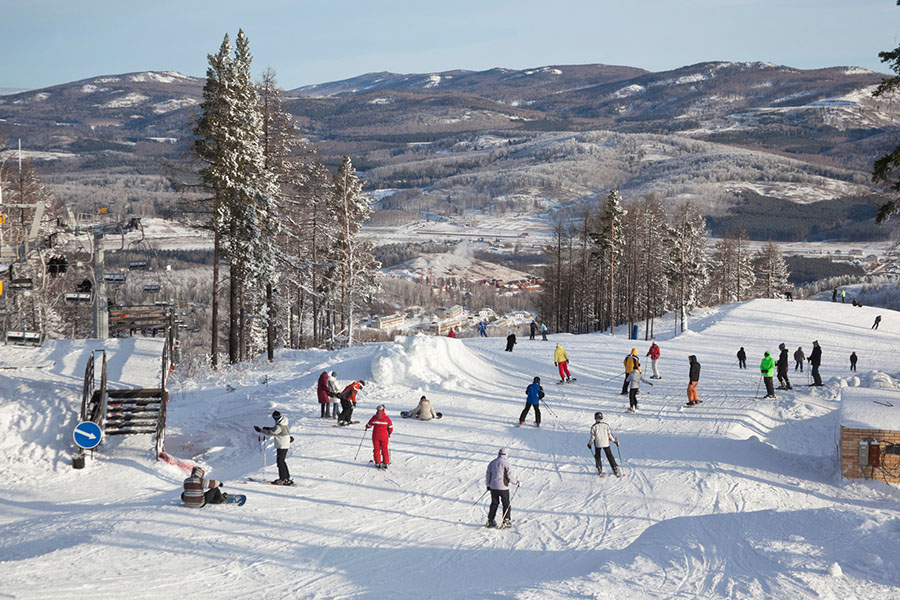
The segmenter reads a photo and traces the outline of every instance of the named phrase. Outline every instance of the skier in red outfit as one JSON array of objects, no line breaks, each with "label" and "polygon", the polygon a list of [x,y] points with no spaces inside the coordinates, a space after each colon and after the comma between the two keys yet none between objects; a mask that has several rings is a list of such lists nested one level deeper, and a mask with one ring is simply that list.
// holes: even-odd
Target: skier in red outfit
[{"label": "skier in red outfit", "polygon": [[386,414],[384,404],[379,404],[376,410],[376,414],[370,419],[365,428],[367,431],[371,426],[373,429],[372,439],[373,445],[373,455],[375,464],[377,468],[386,469],[390,463],[390,459],[388,447],[389,438],[393,431],[393,425],[391,420]]},{"label": "skier in red outfit", "polygon": [[342,425],[346,426],[351,424],[352,413],[357,401],[357,393],[365,383],[363,379],[352,383],[345,387],[339,395],[342,410],[339,416],[338,425]]},{"label": "skier in red outfit", "polygon": [[320,417],[323,418],[330,417],[329,411],[330,405],[330,401],[328,387],[328,372],[324,370],[318,379],[317,386],[317,398],[320,405]]}]

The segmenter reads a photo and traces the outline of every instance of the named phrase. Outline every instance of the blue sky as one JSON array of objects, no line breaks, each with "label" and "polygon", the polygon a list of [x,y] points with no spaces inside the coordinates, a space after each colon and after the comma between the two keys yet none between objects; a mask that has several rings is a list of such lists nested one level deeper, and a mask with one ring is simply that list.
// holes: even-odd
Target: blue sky
[{"label": "blue sky", "polygon": [[215,52],[226,32],[233,36],[242,27],[250,40],[256,74],[272,66],[283,88],[343,79],[371,71],[432,72],[455,69],[521,68],[563,64],[603,63],[625,65],[660,71],[709,60],[766,61],[801,68],[852,65],[885,72],[877,53],[897,46],[900,39],[900,9],[893,0],[458,0],[441,2],[401,0],[336,1],[276,0],[235,1],[231,0],[0,0],[0,87],[33,89],[101,75],[150,70],[172,70],[203,77],[208,53]]}]

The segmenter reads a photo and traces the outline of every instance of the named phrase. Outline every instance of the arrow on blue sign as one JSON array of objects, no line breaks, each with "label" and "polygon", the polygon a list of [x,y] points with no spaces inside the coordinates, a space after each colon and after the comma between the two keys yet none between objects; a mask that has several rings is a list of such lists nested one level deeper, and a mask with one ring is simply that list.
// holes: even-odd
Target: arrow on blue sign
[{"label": "arrow on blue sign", "polygon": [[77,425],[73,433],[73,437],[76,444],[82,448],[88,449],[96,447],[100,442],[102,438],[102,432],[100,428],[97,424],[90,421],[83,421]]}]

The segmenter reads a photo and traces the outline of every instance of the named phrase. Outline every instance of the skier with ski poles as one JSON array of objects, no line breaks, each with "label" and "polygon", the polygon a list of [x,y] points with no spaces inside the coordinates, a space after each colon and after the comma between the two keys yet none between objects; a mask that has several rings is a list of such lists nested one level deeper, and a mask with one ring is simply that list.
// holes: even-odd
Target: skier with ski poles
[{"label": "skier with ski poles", "polygon": [[271,415],[275,422],[275,426],[271,427],[262,427],[254,426],[255,431],[274,437],[276,449],[276,460],[278,468],[279,476],[273,483],[277,485],[294,485],[293,481],[290,477],[290,473],[286,463],[286,457],[293,438],[290,434],[289,430],[287,417],[276,410]]},{"label": "skier with ski poles", "polygon": [[555,366],[557,366],[561,380],[560,383],[567,382],[571,382],[572,378],[567,365],[569,361],[569,358],[564,348],[558,343],[555,348],[554,355]]},{"label": "skier with ski poles", "polygon": [[624,361],[623,361],[625,369],[625,380],[624,380],[621,394],[624,395],[628,394],[629,384],[629,376],[632,371],[636,369],[640,375],[641,369],[640,362],[638,357],[636,348],[632,348],[631,353],[625,357]]},{"label": "skier with ski poles", "polygon": [[490,462],[487,468],[485,478],[487,491],[491,492],[491,500],[486,527],[491,528],[498,527],[495,519],[498,506],[502,503],[504,511],[500,528],[508,528],[512,526],[509,484],[519,485],[507,460],[508,450],[504,447],[499,449],[497,458]]},{"label": "skier with ski poles", "polygon": [[653,375],[652,374],[651,379],[661,379],[657,366],[658,360],[660,358],[661,352],[659,346],[654,342],[653,342],[646,356],[650,356]]},{"label": "skier with ski poles", "polygon": [[376,413],[365,426],[365,431],[372,427],[373,457],[376,468],[387,469],[390,462],[390,458],[388,446],[389,439],[393,431],[393,425],[391,420],[386,414],[384,404],[379,404],[376,409]]},{"label": "skier with ski poles", "polygon": [[641,372],[638,368],[634,368],[626,377],[626,382],[629,389],[629,407],[626,412],[635,413],[638,407],[638,402],[637,397],[639,393],[640,382],[642,381],[642,376]]},{"label": "skier with ski poles", "polygon": [[813,386],[823,386],[819,371],[819,367],[821,363],[822,351],[818,341],[813,341],[813,349],[811,353],[809,361],[811,366],[811,373],[813,380]]},{"label": "skier with ski poles", "polygon": [[530,410],[533,406],[535,414],[535,426],[540,428],[541,419],[541,415],[539,403],[545,394],[540,383],[540,378],[536,376],[533,381],[526,389],[526,402],[525,407],[520,415],[519,426],[523,425]]},{"label": "skier with ski poles", "polygon": [[780,353],[779,358],[776,364],[777,375],[779,382],[779,389],[784,390],[792,390],[788,375],[789,362],[788,351],[785,344],[781,343],[779,346]]},{"label": "skier with ski poles", "polygon": [[590,440],[587,445],[589,449],[593,446],[595,462],[598,473],[603,476],[602,461],[602,454],[605,453],[610,466],[617,477],[621,477],[619,468],[611,451],[609,443],[612,441],[618,446],[619,444],[607,423],[603,421],[603,413],[598,411],[594,414],[595,422],[590,431]]}]

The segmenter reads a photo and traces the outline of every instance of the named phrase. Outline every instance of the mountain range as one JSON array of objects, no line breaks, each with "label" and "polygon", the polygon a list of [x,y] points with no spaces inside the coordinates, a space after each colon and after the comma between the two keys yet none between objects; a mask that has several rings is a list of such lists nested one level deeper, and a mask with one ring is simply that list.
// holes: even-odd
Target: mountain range
[{"label": "mountain range", "polygon": [[[873,159],[896,145],[898,109],[888,101],[872,99],[871,92],[884,75],[853,67],[802,70],[768,63],[707,62],[658,73],[626,66],[594,65],[556,65],[523,70],[452,71],[426,74],[371,73],[340,81],[296,88],[285,93],[286,107],[295,117],[299,131],[330,163],[350,154],[371,189],[392,190],[378,194],[378,207],[396,223],[428,217],[453,218],[463,213],[519,212],[554,215],[591,203],[614,186],[633,199],[652,193],[674,202],[689,199],[702,203],[711,215],[724,215],[751,193],[801,203],[869,196],[877,192],[868,181]],[[181,160],[189,148],[191,124],[197,115],[204,80],[173,72],[148,72],[104,76],[0,97],[0,137],[23,140],[23,147],[36,157],[57,159],[43,166],[76,204],[97,195],[89,182],[93,175],[162,177],[162,163]]]}]

